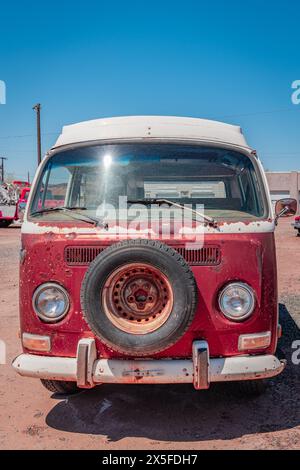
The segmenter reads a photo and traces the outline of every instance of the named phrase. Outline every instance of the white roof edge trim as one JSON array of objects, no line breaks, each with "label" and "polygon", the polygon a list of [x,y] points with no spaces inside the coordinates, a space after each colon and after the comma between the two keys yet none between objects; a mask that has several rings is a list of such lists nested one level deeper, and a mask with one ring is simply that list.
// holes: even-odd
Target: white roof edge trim
[{"label": "white roof edge trim", "polygon": [[97,119],[64,126],[61,133],[52,149],[66,145],[79,143],[105,140],[158,138],[163,139],[185,140],[219,142],[230,144],[240,147],[249,148],[244,136],[240,127],[222,122],[196,118],[168,116],[126,116],[122,117],[118,117]]}]

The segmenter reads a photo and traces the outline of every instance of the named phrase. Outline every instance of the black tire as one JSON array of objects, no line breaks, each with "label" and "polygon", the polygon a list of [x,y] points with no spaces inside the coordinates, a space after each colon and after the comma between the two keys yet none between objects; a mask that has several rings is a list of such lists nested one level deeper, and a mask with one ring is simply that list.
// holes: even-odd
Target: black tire
[{"label": "black tire", "polygon": [[[170,347],[182,337],[189,327],[193,320],[197,302],[197,287],[193,274],[185,260],[177,251],[163,243],[157,241],[137,239],[138,240],[128,240],[113,245],[101,252],[90,265],[85,275],[81,290],[81,303],[85,319],[96,336],[105,344],[112,349],[130,356],[147,356],[157,353]],[[104,312],[101,298],[103,287],[108,276],[121,266],[127,265],[129,263],[144,263],[159,269],[167,277],[173,292],[173,304],[171,312],[165,323],[154,331],[144,334],[132,334],[124,331],[113,324]]]},{"label": "black tire", "polygon": [[8,228],[12,223],[12,221],[8,220],[0,220],[0,228]]},{"label": "black tire", "polygon": [[258,380],[247,380],[243,381],[235,382],[235,384],[237,387],[239,394],[243,396],[258,396],[264,394],[267,388],[269,383],[266,379],[260,379]]},{"label": "black tire", "polygon": [[300,237],[300,230],[298,230],[297,237]]},{"label": "black tire", "polygon": [[44,387],[49,391],[54,393],[65,394],[73,394],[79,391],[80,390],[77,386],[76,382],[68,381],[49,380],[45,379],[41,379],[41,382]]}]

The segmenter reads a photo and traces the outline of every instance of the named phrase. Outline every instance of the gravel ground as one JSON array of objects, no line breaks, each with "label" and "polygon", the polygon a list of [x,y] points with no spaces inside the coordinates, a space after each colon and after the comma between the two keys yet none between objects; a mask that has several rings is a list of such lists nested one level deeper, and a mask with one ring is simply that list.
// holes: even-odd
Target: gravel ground
[{"label": "gravel ground", "polygon": [[278,228],[277,234],[280,304],[280,318],[284,333],[279,343],[278,354],[287,359],[287,367],[283,374],[271,381],[271,386],[263,396],[255,399],[247,399],[236,394],[234,387],[229,384],[214,386],[208,391],[196,392],[190,385],[146,386],[116,386],[106,385],[84,392],[72,397],[61,397],[49,394],[36,380],[21,378],[14,373],[8,363],[21,351],[18,336],[18,264],[19,228],[0,229],[0,263],[1,281],[0,292],[1,338],[7,342],[7,365],[0,365],[0,448],[15,449],[103,449],[108,450],[141,448],[150,450],[177,449],[300,449],[300,409],[299,405],[300,365],[292,364],[293,342],[300,339],[299,329],[300,323],[300,239],[296,237],[289,220],[282,220]]}]

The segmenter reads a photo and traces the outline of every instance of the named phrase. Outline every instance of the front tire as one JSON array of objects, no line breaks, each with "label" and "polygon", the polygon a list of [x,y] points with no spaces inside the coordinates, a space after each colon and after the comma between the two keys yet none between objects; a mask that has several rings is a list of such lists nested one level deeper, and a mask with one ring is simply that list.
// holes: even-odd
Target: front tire
[{"label": "front tire", "polygon": [[8,220],[0,220],[0,228],[7,228],[11,225],[12,221]]},{"label": "front tire", "polygon": [[55,380],[41,379],[41,382],[44,387],[49,391],[54,393],[65,394],[73,394],[79,391],[80,390],[77,386],[76,382],[68,381],[61,381]]}]

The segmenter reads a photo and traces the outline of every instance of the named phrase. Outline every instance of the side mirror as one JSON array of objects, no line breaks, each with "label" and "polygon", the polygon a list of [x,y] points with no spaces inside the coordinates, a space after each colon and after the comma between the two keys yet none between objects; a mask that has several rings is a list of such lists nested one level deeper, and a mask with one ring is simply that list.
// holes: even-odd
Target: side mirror
[{"label": "side mirror", "polygon": [[288,198],[284,199],[281,199],[276,202],[275,209],[276,221],[277,221],[279,217],[287,217],[294,216],[297,212],[297,204],[298,206],[296,199]]}]

